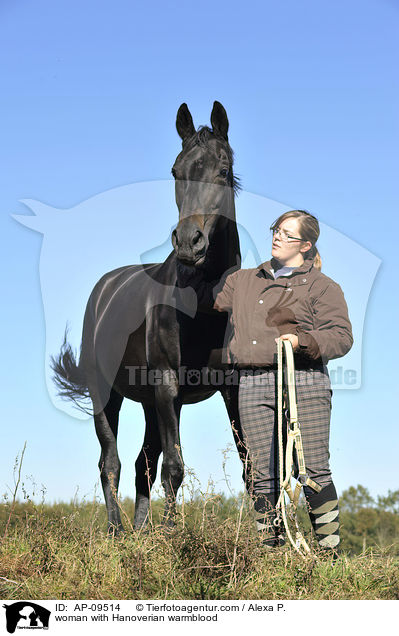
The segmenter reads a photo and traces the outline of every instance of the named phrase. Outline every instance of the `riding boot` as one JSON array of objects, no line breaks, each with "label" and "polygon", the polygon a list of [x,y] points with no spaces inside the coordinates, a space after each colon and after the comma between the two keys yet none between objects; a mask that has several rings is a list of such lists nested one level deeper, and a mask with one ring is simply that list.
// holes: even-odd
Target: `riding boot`
[{"label": "riding boot", "polygon": [[339,517],[338,498],[334,484],[331,481],[327,486],[323,487],[321,491],[318,493],[308,486],[304,486],[304,492],[309,508],[309,516],[319,545],[324,551],[333,553],[336,558],[340,550],[339,545],[340,541],[339,528]]},{"label": "riding boot", "polygon": [[266,494],[258,494],[255,499],[254,506],[257,529],[262,540],[263,545],[270,548],[281,547],[285,544],[285,539],[283,533],[283,528],[277,523],[276,502],[276,496],[272,493]]}]

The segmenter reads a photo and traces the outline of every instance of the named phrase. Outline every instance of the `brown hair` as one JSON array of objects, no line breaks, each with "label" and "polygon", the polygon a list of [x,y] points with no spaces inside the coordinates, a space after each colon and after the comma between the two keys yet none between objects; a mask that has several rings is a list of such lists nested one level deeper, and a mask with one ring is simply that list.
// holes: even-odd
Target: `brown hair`
[{"label": "brown hair", "polygon": [[320,231],[318,220],[314,216],[307,212],[302,210],[291,210],[279,216],[277,220],[271,225],[270,229],[273,230],[278,228],[282,222],[289,218],[297,218],[299,222],[300,236],[303,240],[312,242],[312,246],[309,251],[304,254],[304,258],[314,258],[314,267],[321,270],[322,263],[320,255],[316,246]]}]

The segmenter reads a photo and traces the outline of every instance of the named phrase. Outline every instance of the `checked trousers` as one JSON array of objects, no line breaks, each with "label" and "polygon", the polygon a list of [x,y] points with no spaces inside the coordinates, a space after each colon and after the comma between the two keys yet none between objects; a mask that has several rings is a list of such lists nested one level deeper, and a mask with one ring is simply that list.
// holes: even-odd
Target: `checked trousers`
[{"label": "checked trousers", "polygon": [[[277,494],[279,489],[278,445],[277,430],[277,371],[273,369],[241,371],[239,390],[239,411],[242,430],[249,461],[246,482],[247,490],[252,496]],[[332,480],[329,464],[329,439],[332,391],[326,366],[315,369],[295,370],[298,414],[306,467],[309,477],[323,487],[329,484]]]}]

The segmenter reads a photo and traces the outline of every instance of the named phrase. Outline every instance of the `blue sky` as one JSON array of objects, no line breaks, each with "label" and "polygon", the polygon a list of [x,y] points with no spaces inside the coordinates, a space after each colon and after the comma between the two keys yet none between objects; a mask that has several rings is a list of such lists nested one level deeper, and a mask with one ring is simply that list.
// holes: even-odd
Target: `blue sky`
[{"label": "blue sky", "polygon": [[[180,145],[174,123],[178,105],[187,101],[196,125],[208,123],[213,100],[222,101],[230,119],[230,139],[244,192],[237,200],[237,220],[246,227],[254,194],[281,208],[304,208],[317,215],[326,230],[321,240],[327,273],[343,285],[351,315],[361,316],[361,301],[356,282],[370,266],[366,258],[350,259],[334,237],[345,236],[381,263],[369,297],[364,323],[356,321],[361,369],[361,388],[334,391],[330,458],[338,491],[360,482],[375,495],[399,487],[396,468],[398,446],[394,410],[397,347],[395,329],[398,310],[396,272],[398,225],[397,155],[398,127],[397,33],[399,9],[389,0],[322,3],[314,1],[252,2],[249,7],[237,2],[154,2],[149,5],[119,1],[113,3],[39,0],[34,3],[3,0],[0,9],[1,144],[0,199],[4,282],[3,333],[1,381],[4,392],[0,482],[2,493],[11,484],[14,458],[28,440],[23,473],[26,484],[44,484],[48,500],[72,498],[76,491],[91,498],[97,480],[99,446],[91,423],[76,420],[54,406],[46,386],[46,336],[55,326],[45,318],[45,305],[59,306],[57,320],[61,326],[69,319],[79,334],[78,316],[84,309],[84,285],[91,285],[90,276],[120,265],[117,245],[107,253],[97,251],[95,268],[91,261],[76,278],[77,293],[68,305],[61,275],[69,254],[80,244],[69,236],[46,264],[59,288],[43,299],[39,271],[42,236],[18,224],[10,214],[30,214],[22,199],[38,200],[54,208],[69,210],[103,192],[148,181],[165,183]],[[227,490],[222,478],[223,451],[232,442],[226,417],[218,396],[183,411],[182,439],[185,462],[199,477],[204,490],[211,474],[218,490]],[[144,430],[141,407],[129,403],[123,411],[119,447],[123,468],[121,494],[133,495],[133,468]],[[132,258],[159,245],[138,213],[125,234],[132,233]],[[165,203],[156,220],[165,241],[177,214]],[[232,451],[228,469],[235,492],[241,488],[239,462]],[[262,261],[268,257],[269,241],[268,235],[259,250]]]}]

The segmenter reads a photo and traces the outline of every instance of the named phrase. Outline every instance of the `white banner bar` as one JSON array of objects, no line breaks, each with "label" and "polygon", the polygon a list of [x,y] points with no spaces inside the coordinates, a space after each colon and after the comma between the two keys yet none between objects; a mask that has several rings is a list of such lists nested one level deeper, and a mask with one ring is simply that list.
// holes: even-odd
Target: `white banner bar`
[{"label": "white banner bar", "polygon": [[345,633],[352,624],[362,636],[374,636],[385,628],[396,624],[399,607],[397,601],[314,601],[298,601],[238,600],[228,601],[210,600],[204,601],[186,600],[124,600],[94,601],[90,600],[40,601],[10,601],[2,601],[1,633],[14,633],[18,635],[19,630],[43,630],[56,634],[87,634],[88,628],[98,634],[109,634],[111,629],[113,634],[133,634],[132,630],[143,629],[147,635],[177,633],[203,631],[205,626],[208,634],[220,635],[220,629],[278,629],[299,628],[319,632],[326,636],[335,636],[339,633]]}]

